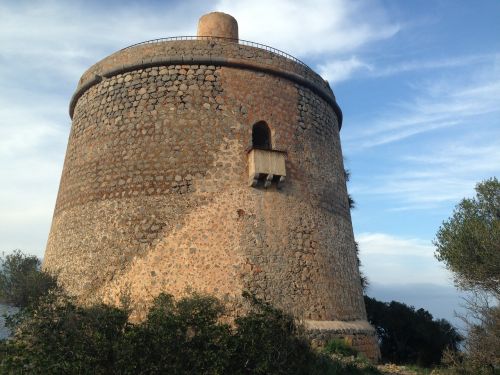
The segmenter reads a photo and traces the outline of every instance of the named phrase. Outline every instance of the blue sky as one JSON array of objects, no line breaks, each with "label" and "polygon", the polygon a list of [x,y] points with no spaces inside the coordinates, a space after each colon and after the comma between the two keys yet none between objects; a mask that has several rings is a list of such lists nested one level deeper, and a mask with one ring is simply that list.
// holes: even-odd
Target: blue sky
[{"label": "blue sky", "polygon": [[0,250],[8,252],[17,247],[42,257],[54,207],[69,129],[68,103],[80,76],[87,67],[107,55],[130,44],[159,37],[195,34],[198,16],[217,9],[232,14],[239,22],[240,38],[268,44],[298,57],[329,80],[345,116],[341,135],[346,166],[352,173],[348,189],[358,204],[352,215],[355,233],[360,246],[363,269],[371,281],[370,294],[382,299],[395,299],[428,309],[438,317],[453,318],[453,309],[458,309],[459,295],[453,288],[450,275],[433,257],[432,239],[441,222],[450,215],[455,204],[463,197],[473,195],[475,183],[500,173],[500,1],[476,1],[442,0],[428,1],[370,0],[232,1],[228,0],[196,1],[15,1],[0,2],[0,237]]}]

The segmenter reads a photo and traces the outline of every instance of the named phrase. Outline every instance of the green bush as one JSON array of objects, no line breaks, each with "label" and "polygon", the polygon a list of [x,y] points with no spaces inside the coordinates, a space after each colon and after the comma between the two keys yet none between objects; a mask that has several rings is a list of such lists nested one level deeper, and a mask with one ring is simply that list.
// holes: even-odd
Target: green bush
[{"label": "green bush", "polygon": [[0,274],[0,295],[8,302],[21,307],[18,313],[8,319],[8,324],[14,334],[11,338],[0,342],[0,373],[8,375],[66,374],[127,375],[184,374],[269,374],[333,374],[373,374],[352,363],[344,363],[313,350],[292,317],[248,294],[243,295],[250,301],[250,311],[247,315],[239,317],[230,325],[222,322],[225,312],[222,303],[213,297],[194,294],[176,301],[171,295],[162,294],[155,298],[145,320],[137,325],[129,323],[129,310],[104,305],[82,306],[57,287],[56,279],[40,270],[40,261],[35,257],[16,252],[2,259],[2,270]]},{"label": "green bush", "polygon": [[0,257],[0,302],[6,304],[22,308],[26,307],[33,303],[36,303],[39,298],[57,287],[56,278],[40,270],[41,262],[39,258],[25,254],[19,250],[15,250],[12,254]]},{"label": "green bush", "polygon": [[316,358],[307,341],[301,337],[301,333],[292,317],[273,307],[247,294],[243,296],[251,301],[253,308],[248,315],[236,319],[236,329],[234,337],[235,341],[234,358],[232,372],[236,374],[307,374],[311,364],[315,362]]},{"label": "green bush", "polygon": [[[487,374],[500,373],[500,220],[500,181],[494,176],[477,184],[475,188],[477,194],[473,197],[463,199],[455,208],[451,217],[442,223],[437,233],[434,243],[437,247],[435,255],[438,260],[443,262],[452,273],[456,284],[459,288],[468,292],[468,296],[465,300],[466,313],[461,317],[466,326],[467,335],[464,344],[464,353],[460,356],[456,356],[457,360],[452,360],[452,368],[456,373]],[[448,355],[448,359],[453,357]]]},{"label": "green bush", "polygon": [[446,367],[441,373],[445,375],[496,375],[500,374],[500,369],[492,365],[487,364],[480,360],[478,361],[475,357],[471,357],[467,352],[463,353],[459,353],[451,351],[445,351],[443,358],[443,363]]},{"label": "green bush", "polygon": [[121,334],[126,324],[128,316],[125,312],[119,309],[103,305],[84,307],[79,306],[70,298],[59,293],[52,293],[47,296],[41,298],[37,306],[21,310],[17,317],[14,336],[10,339],[2,343],[0,355],[0,373],[5,374],[110,374],[114,363],[114,347],[116,340]]},{"label": "green bush", "polygon": [[345,340],[339,339],[333,339],[328,342],[325,346],[324,351],[329,354],[335,354],[345,356],[355,356],[359,353],[351,347]]},{"label": "green bush", "polygon": [[247,315],[237,318],[233,327],[221,322],[224,311],[222,304],[214,297],[195,295],[175,301],[170,295],[162,294],[156,298],[144,322],[137,324],[128,323],[128,310],[101,305],[86,307],[77,305],[74,300],[57,291],[40,298],[38,304],[21,310],[17,317],[15,335],[9,340],[0,342],[0,374],[118,374],[122,375],[185,374],[334,374],[373,374],[377,372],[362,370],[352,363],[343,363],[313,350],[301,335],[301,331],[290,316],[252,297],[253,308]]},{"label": "green bush", "polygon": [[380,348],[383,361],[401,364],[415,364],[426,367],[439,364],[443,353],[445,349],[458,350],[459,343],[463,340],[461,336],[449,322],[443,319],[435,320],[429,312],[423,309],[415,309],[402,303],[394,301],[387,303],[365,296],[365,302],[368,320],[375,328],[380,341]]},{"label": "green bush", "polygon": [[220,302],[216,298],[196,295],[176,301],[170,295],[162,294],[155,299],[145,321],[140,324],[127,326],[122,336],[117,342],[116,348],[117,358],[115,374],[221,374],[231,361],[231,331],[229,326],[218,322],[224,310]]}]

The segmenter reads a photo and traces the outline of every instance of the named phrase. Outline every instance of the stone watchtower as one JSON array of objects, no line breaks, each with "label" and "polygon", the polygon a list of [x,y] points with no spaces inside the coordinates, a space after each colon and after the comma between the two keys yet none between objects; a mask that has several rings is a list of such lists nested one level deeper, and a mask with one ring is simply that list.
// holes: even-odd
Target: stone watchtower
[{"label": "stone watchtower", "polygon": [[164,291],[177,296],[193,291],[217,295],[230,306],[237,306],[243,290],[247,290],[304,320],[311,337],[320,340],[340,335],[373,358],[378,351],[374,331],[367,322],[359,276],[339,137],[342,115],[329,84],[301,61],[271,47],[239,40],[236,19],[224,13],[210,13],[200,19],[197,37],[178,37],[143,42],[116,52],[90,67],[82,76],[70,104],[72,124],[58,196],[45,255],[44,267],[59,274],[60,280],[69,292],[85,301],[97,299],[115,304],[125,292],[131,297],[136,319],[143,317],[153,297]]}]

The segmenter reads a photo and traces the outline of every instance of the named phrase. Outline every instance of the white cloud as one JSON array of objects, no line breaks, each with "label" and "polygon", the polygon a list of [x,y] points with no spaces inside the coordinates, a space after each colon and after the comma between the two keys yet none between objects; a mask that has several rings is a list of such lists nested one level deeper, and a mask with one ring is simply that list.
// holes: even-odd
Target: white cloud
[{"label": "white cloud", "polygon": [[384,233],[362,233],[357,235],[356,239],[360,247],[361,254],[366,255],[402,255],[407,256],[409,255],[421,257],[433,257],[434,249],[431,243],[417,238],[404,238],[398,237]]},{"label": "white cloud", "polygon": [[0,251],[10,251],[17,248],[42,256],[54,207],[64,151],[64,145],[58,145],[57,143],[51,146],[56,148],[59,154],[57,158],[51,155],[43,158],[42,151],[24,150],[16,149],[15,154],[10,157],[2,157],[2,162],[0,166],[0,179],[3,183],[0,187]]},{"label": "white cloud", "polygon": [[352,77],[354,73],[360,70],[373,70],[372,66],[362,61],[355,56],[353,56],[348,59],[344,60],[334,60],[318,66],[318,70],[321,76],[325,79],[333,83],[338,83],[342,81],[346,80]]},{"label": "white cloud", "polygon": [[37,150],[45,145],[53,144],[55,140],[65,137],[61,127],[56,120],[66,115],[66,103],[53,98],[46,99],[40,103],[34,103],[19,97],[13,100],[5,95],[0,93],[0,157],[4,158],[21,158],[37,152]]},{"label": "white cloud", "polygon": [[405,238],[397,237],[384,233],[360,233],[356,238],[362,254],[365,255],[410,255],[422,257],[432,257],[434,253],[434,248],[430,242],[422,240],[418,238]]},{"label": "white cloud", "polygon": [[380,77],[389,76],[409,72],[442,69],[455,68],[472,65],[489,61],[495,58],[495,55],[470,55],[468,56],[461,56],[438,59],[417,60],[398,62],[387,65],[371,65],[372,68],[367,76],[370,77]]},{"label": "white cloud", "polygon": [[[398,26],[389,22],[381,6],[367,0],[347,1],[338,0],[255,2],[210,1],[202,3],[191,0],[156,4],[71,1],[48,0],[41,2],[9,1],[0,3],[0,79],[2,86],[0,93],[0,180],[4,182],[0,188],[0,246],[5,250],[20,246],[29,246],[28,251],[40,251],[45,243],[55,200],[70,123],[67,113],[69,100],[82,72],[105,56],[128,45],[150,39],[179,35],[195,35],[199,15],[219,8],[233,14],[239,21],[242,38],[263,42],[296,54],[324,52],[351,51],[368,43],[390,37],[398,30]],[[370,10],[370,17],[360,17],[360,6]]]},{"label": "white cloud", "polygon": [[[191,1],[182,2],[176,5],[166,4],[154,8],[131,4],[108,11],[104,2],[101,6],[93,5],[79,1],[64,2],[60,1],[6,3],[0,4],[0,45],[2,45],[2,56],[8,61],[16,61],[15,71],[45,69],[44,75],[55,75],[63,78],[74,86],[85,69],[111,52],[137,42],[160,37],[193,34],[196,29],[197,15]],[[0,77],[3,70],[9,67],[6,63],[0,70]]]},{"label": "white cloud", "polygon": [[10,251],[16,248],[21,248],[29,252],[42,256],[57,192],[58,180],[61,173],[62,163],[69,127],[65,128],[52,119],[53,113],[42,106],[16,105],[11,102],[10,106],[4,105],[5,101],[0,100],[0,130],[0,179],[2,183],[0,187],[0,251]]},{"label": "white cloud", "polygon": [[434,71],[442,69],[458,68],[487,62],[495,59],[496,55],[473,55],[469,56],[463,56],[441,59],[420,60],[384,63],[366,62],[371,59],[366,55],[362,60],[357,56],[351,56],[348,58],[333,57],[325,62],[317,64],[317,69],[320,75],[325,79],[335,84],[352,78],[353,77],[366,79],[369,78],[373,79],[386,77],[411,72]]},{"label": "white cloud", "polygon": [[243,1],[219,0],[216,5],[216,9],[233,15],[239,21],[240,38],[264,43],[301,57],[308,54],[329,53],[344,53],[354,51],[368,43],[389,38],[395,35],[400,29],[399,25],[390,21],[379,1],[355,0],[281,0],[269,1],[265,0]]},{"label": "white cloud", "polygon": [[9,251],[17,247],[42,256],[54,207],[70,122],[68,114],[68,102],[82,73],[93,64],[108,54],[133,43],[155,38],[175,35],[194,34],[199,13],[208,10],[209,3],[195,7],[190,0],[173,4],[166,3],[153,8],[138,4],[128,4],[110,9],[106,8],[107,3],[95,4],[79,1],[66,2],[49,0],[41,2],[0,2],[0,79],[2,86],[0,93],[0,196],[0,251]]},{"label": "white cloud", "polygon": [[372,282],[385,284],[394,283],[405,283],[409,284],[416,283],[433,283],[443,285],[449,285],[451,281],[450,275],[437,260],[433,258],[434,248],[430,242],[422,239],[401,237],[386,233],[361,233],[356,235],[356,239],[359,245],[361,262],[363,271]]}]

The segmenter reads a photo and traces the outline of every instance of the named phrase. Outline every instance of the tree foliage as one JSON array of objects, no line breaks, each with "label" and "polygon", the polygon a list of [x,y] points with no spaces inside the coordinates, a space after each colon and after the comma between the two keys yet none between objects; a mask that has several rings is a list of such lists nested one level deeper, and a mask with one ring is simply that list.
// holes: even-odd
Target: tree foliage
[{"label": "tree foliage", "polygon": [[476,294],[468,298],[466,306],[469,314],[469,319],[463,318],[467,326],[468,334],[465,343],[465,358],[464,365],[474,369],[475,373],[483,372],[487,373],[486,369],[490,371],[495,368],[500,369],[500,307],[497,300],[496,305],[491,305],[487,295]]},{"label": "tree foliage", "polygon": [[435,320],[429,312],[421,308],[417,310],[405,304],[394,301],[387,303],[365,296],[365,303],[369,322],[375,327],[380,341],[382,360],[400,364],[406,364],[411,363],[426,367],[438,364],[445,349],[457,350],[462,338],[449,322],[443,319]]},{"label": "tree foliage", "polygon": [[444,222],[437,232],[435,241],[437,259],[444,262],[448,269],[452,270],[457,285],[470,293],[465,302],[467,312],[462,318],[467,327],[467,335],[464,346],[465,350],[462,356],[447,356],[448,361],[458,373],[491,374],[498,370],[500,366],[500,308],[499,304],[500,294],[500,184],[497,178],[492,178],[476,184],[476,196],[471,199],[463,199],[456,207],[451,218]]},{"label": "tree foliage", "polygon": [[377,370],[362,370],[351,364],[345,364],[313,350],[300,334],[300,330],[290,316],[255,298],[247,296],[253,303],[251,312],[236,319],[233,325],[221,322],[225,310],[219,300],[209,296],[194,295],[175,301],[171,295],[161,294],[155,299],[145,321],[134,325],[128,322],[129,312],[124,309],[104,305],[82,306],[59,291],[54,291],[41,298],[38,303],[22,310],[15,322],[14,337],[0,343],[0,374],[54,374],[152,375],[157,374],[298,374],[378,374]]},{"label": "tree foliage", "polygon": [[231,361],[231,331],[229,326],[218,322],[224,310],[220,302],[212,297],[195,295],[175,301],[171,295],[161,294],[155,300],[144,322],[136,325],[128,325],[116,345],[117,359],[114,373],[127,375],[146,374],[221,374]]},{"label": "tree foliage", "polygon": [[0,258],[0,302],[22,308],[36,302],[40,296],[45,295],[48,291],[57,288],[56,278],[47,273],[40,270],[41,264],[40,259],[35,256],[25,254],[19,250],[15,250],[14,252]]},{"label": "tree foliage", "polygon": [[251,301],[253,308],[248,314],[236,319],[235,345],[234,350],[237,366],[231,369],[230,373],[239,374],[286,374],[292,371],[297,374],[308,374],[311,369],[311,365],[316,361],[316,354],[311,349],[308,342],[301,335],[300,329],[292,317],[275,308],[269,304],[259,300],[245,292],[244,296]]},{"label": "tree foliage", "polygon": [[103,305],[87,307],[78,306],[74,300],[58,292],[54,292],[40,298],[39,303],[21,310],[15,319],[10,321],[14,336],[0,345],[0,373],[5,374],[111,374],[115,356],[114,349],[116,339],[120,337],[127,321],[128,315],[122,310]]},{"label": "tree foliage", "polygon": [[477,184],[476,189],[476,197],[469,199],[463,199],[456,207],[451,218],[444,222],[438,231],[434,242],[436,246],[436,256],[438,260],[444,262],[448,269],[452,271],[459,286],[464,289],[474,289],[483,290],[494,294],[498,299],[500,295],[500,184],[496,177]]},{"label": "tree foliage", "polygon": [[499,374],[500,366],[500,306],[496,305],[490,305],[491,296],[481,293],[476,292],[466,299],[467,314],[462,318],[467,328],[467,336],[464,343],[464,349],[461,353],[445,352],[443,358],[443,363],[448,367],[450,375],[495,375]]}]

